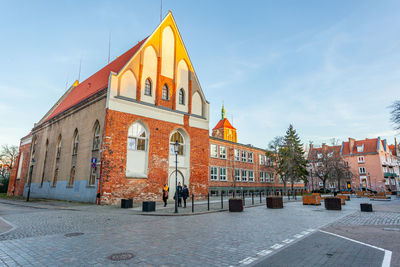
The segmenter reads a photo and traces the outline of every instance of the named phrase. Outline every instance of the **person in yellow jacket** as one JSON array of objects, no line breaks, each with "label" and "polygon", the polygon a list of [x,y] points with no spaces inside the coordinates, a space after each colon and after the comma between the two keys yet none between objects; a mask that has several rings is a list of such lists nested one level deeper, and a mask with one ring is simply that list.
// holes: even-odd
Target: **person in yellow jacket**
[{"label": "person in yellow jacket", "polygon": [[164,207],[168,206],[167,205],[167,201],[168,197],[169,188],[167,184],[164,184],[162,191],[163,193],[162,199],[163,197]]}]

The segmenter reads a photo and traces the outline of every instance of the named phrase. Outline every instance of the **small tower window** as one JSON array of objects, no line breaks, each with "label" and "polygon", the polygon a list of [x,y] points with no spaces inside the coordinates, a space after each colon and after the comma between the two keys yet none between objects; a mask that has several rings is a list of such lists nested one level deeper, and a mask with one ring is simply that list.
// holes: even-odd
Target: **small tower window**
[{"label": "small tower window", "polygon": [[165,100],[169,100],[169,89],[167,84],[164,84],[163,88],[162,89],[162,99]]},{"label": "small tower window", "polygon": [[151,96],[152,94],[152,83],[150,79],[148,77],[145,82],[145,89],[144,94],[148,96]]}]

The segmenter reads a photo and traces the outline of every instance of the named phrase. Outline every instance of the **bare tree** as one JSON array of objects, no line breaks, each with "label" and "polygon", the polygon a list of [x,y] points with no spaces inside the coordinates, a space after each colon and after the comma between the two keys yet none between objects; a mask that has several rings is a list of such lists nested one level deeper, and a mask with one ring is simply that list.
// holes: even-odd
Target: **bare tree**
[{"label": "bare tree", "polygon": [[0,155],[2,162],[8,164],[11,170],[13,168],[18,155],[18,147],[14,145],[10,145],[6,144],[7,145],[3,145],[0,152]]},{"label": "bare tree", "polygon": [[266,155],[271,162],[273,162],[273,167],[275,171],[279,176],[284,184],[284,192],[286,192],[286,185],[288,181],[288,178],[284,175],[283,162],[282,155],[281,151],[284,144],[284,138],[281,136],[277,136],[268,144],[268,148],[266,154]]},{"label": "bare tree", "polygon": [[397,100],[390,106],[391,110],[391,120],[394,124],[394,128],[397,130],[400,130],[400,100]]}]

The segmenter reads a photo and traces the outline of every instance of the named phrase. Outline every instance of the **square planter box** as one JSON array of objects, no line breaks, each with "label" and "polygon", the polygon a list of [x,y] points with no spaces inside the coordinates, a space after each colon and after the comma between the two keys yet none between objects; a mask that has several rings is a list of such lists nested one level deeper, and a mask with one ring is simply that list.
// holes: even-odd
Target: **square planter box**
[{"label": "square planter box", "polygon": [[372,204],[368,203],[360,203],[360,207],[362,212],[371,212],[373,211],[372,206]]},{"label": "square planter box", "polygon": [[145,212],[150,212],[155,211],[156,204],[155,201],[144,201],[142,204],[142,211]]},{"label": "square planter box", "polygon": [[267,208],[275,209],[282,208],[283,208],[283,199],[284,198],[275,196],[271,196],[266,198],[266,202]]},{"label": "square planter box", "polygon": [[133,199],[121,199],[121,208],[132,208],[133,206]]},{"label": "square planter box", "polygon": [[229,211],[232,212],[242,212],[243,210],[243,200],[239,198],[230,198],[229,201]]},{"label": "square planter box", "polygon": [[324,199],[325,204],[325,208],[328,210],[341,210],[341,204],[342,200],[340,198],[332,197],[328,197]]}]

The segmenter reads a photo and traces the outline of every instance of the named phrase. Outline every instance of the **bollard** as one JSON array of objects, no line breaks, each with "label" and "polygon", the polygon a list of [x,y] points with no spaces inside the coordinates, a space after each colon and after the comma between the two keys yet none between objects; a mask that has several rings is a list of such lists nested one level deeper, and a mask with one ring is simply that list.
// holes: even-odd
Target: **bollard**
[{"label": "bollard", "polygon": [[259,195],[260,201],[261,204],[262,202],[262,194],[261,190]]},{"label": "bollard", "polygon": [[192,213],[194,213],[194,194],[192,194]]},{"label": "bollard", "polygon": [[223,190],[221,193],[221,209],[223,209]]},{"label": "bollard", "polygon": [[245,195],[243,190],[242,192],[243,206],[245,206]]},{"label": "bollard", "polygon": [[207,208],[209,212],[210,209],[210,196],[208,192],[207,199]]},{"label": "bollard", "polygon": [[254,205],[254,192],[252,192],[252,205]]}]

